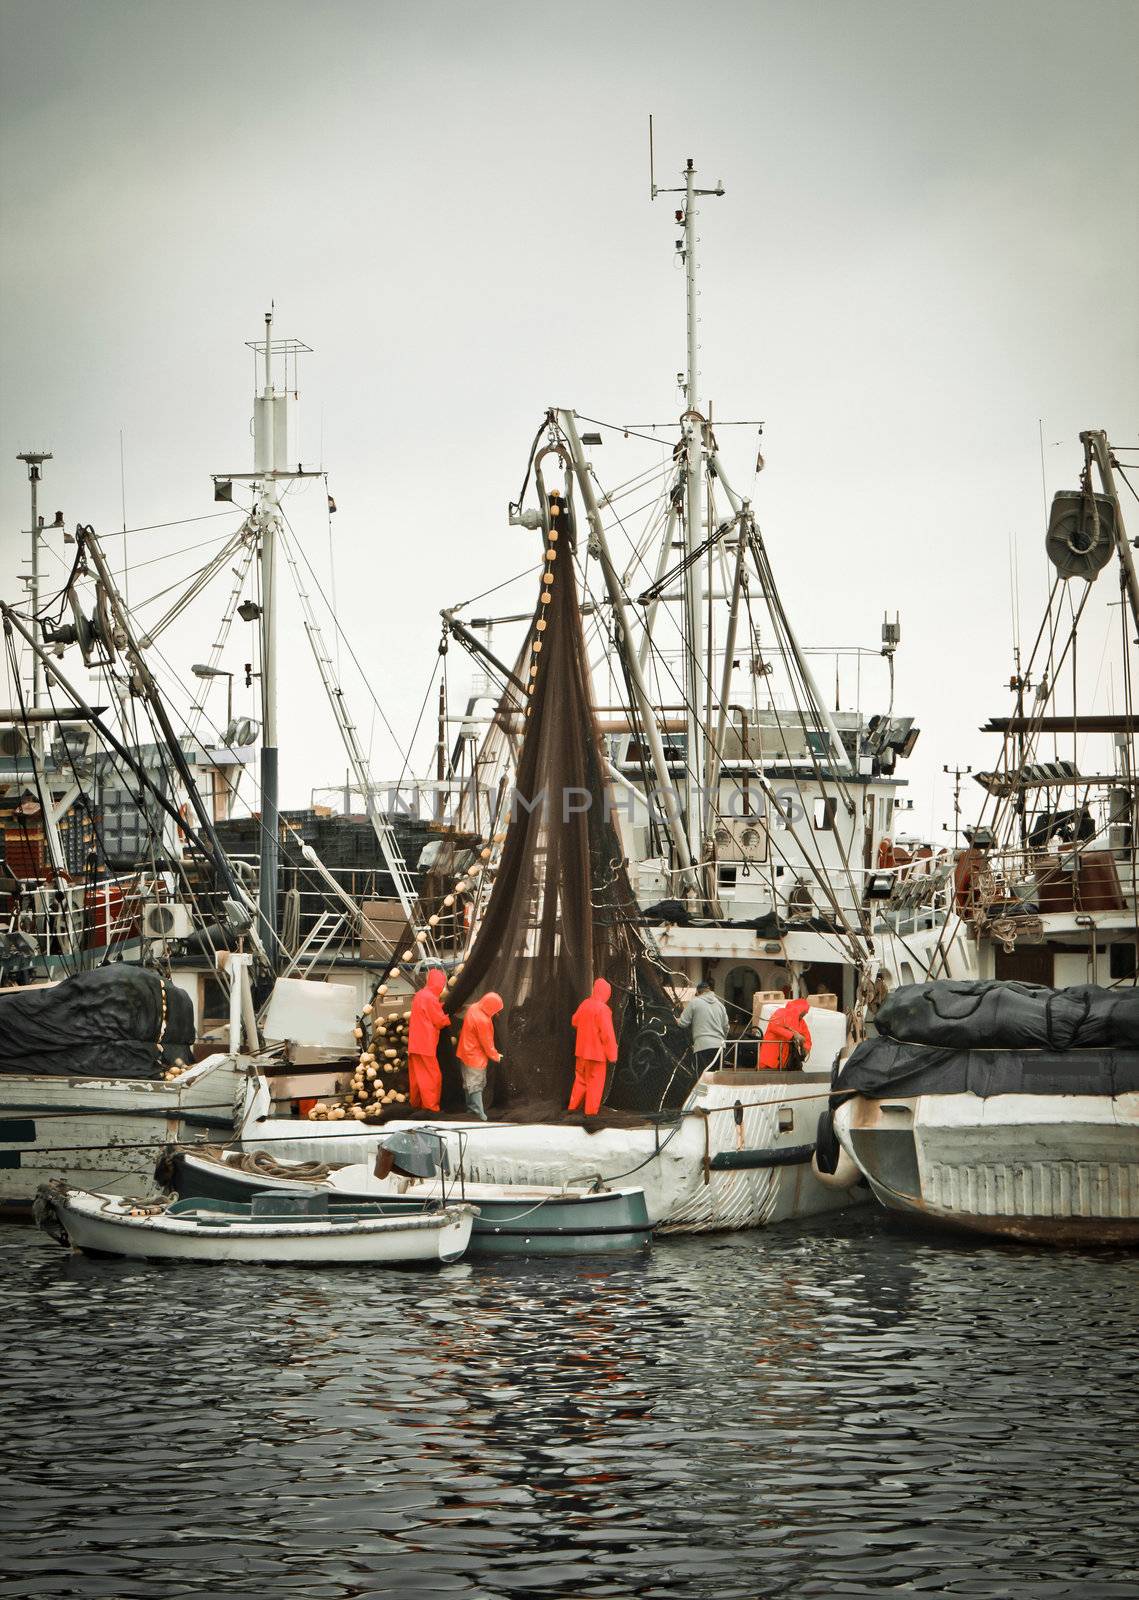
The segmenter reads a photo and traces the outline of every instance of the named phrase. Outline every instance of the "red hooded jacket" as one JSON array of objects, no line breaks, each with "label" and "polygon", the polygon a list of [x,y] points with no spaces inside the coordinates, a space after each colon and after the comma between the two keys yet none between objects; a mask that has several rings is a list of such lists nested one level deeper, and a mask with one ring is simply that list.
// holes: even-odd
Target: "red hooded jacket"
[{"label": "red hooded jacket", "polygon": [[463,1020],[457,1051],[458,1060],[470,1069],[485,1070],[489,1061],[501,1061],[501,1054],[496,1048],[493,1019],[503,1008],[503,1001],[497,993],[488,992],[468,1008]]},{"label": "red hooded jacket", "polygon": [[436,1056],[439,1032],[451,1023],[439,1000],[446,982],[442,969],[434,967],[428,970],[425,986],[414,994],[411,1005],[408,1039],[408,1054]]},{"label": "red hooded jacket", "polygon": [[809,1053],[812,1046],[811,1035],[804,1016],[810,1005],[809,999],[799,999],[790,1001],[774,1013],[767,1022],[759,1051],[759,1067],[769,1069],[786,1069],[791,1063],[791,1040],[797,1038],[802,1040],[805,1053]]},{"label": "red hooded jacket", "polygon": [[572,1024],[576,1030],[575,1055],[580,1059],[596,1062],[615,1062],[617,1058],[617,1045],[611,1008],[607,1003],[611,994],[611,986],[605,979],[599,978],[594,982],[592,996],[581,1003],[573,1015]]}]

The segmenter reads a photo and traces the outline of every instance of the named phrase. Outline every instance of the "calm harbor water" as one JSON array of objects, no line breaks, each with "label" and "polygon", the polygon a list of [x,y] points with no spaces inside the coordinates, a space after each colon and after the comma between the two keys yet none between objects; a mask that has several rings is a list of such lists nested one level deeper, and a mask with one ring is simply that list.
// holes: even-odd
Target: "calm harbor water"
[{"label": "calm harbor water", "polygon": [[1114,1597],[1139,1593],[1139,1417],[1135,1387],[1139,1257],[1046,1252],[914,1237],[869,1210],[803,1229],[659,1243],[643,1260],[473,1263],[428,1273],[179,1268],[73,1258],[32,1229],[0,1227],[0,1307],[6,1353],[1,1596],[159,1597],[190,1595],[338,1597],[390,1596],[833,1597],[887,1594]]}]

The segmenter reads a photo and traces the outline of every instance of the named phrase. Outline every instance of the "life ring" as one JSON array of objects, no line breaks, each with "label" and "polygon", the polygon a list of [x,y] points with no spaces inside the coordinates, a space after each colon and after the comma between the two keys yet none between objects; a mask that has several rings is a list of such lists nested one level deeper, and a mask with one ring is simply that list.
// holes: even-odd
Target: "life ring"
[{"label": "life ring", "polygon": [[817,1125],[815,1149],[811,1162],[813,1174],[824,1187],[835,1190],[849,1190],[859,1181],[861,1174],[856,1164],[840,1143],[834,1130],[833,1113],[829,1108],[820,1114]]},{"label": "life ring", "polygon": [[891,869],[896,865],[893,842],[889,837],[883,837],[879,842],[877,854],[877,869],[882,870]]}]

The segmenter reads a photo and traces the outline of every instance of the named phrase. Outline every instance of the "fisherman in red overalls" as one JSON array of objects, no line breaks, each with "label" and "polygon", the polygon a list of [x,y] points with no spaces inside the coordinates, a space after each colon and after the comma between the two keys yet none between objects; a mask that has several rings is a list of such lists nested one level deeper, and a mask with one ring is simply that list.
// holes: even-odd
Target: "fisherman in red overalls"
[{"label": "fisherman in red overalls", "polygon": [[568,1109],[574,1111],[584,1107],[585,1116],[594,1116],[599,1111],[605,1084],[607,1064],[617,1060],[617,1045],[611,1008],[607,1002],[611,995],[611,985],[600,977],[594,983],[591,997],[582,1002],[573,1015],[572,1024],[576,1031],[575,1060],[575,1076]]},{"label": "fisherman in red overalls", "polygon": [[812,1048],[812,1041],[805,1015],[810,1006],[809,999],[798,999],[790,1001],[773,1013],[766,1025],[759,1050],[759,1068],[780,1070],[800,1065]]},{"label": "fisherman in red overalls", "polygon": [[438,1112],[440,1108],[441,1074],[437,1058],[439,1032],[451,1023],[439,1000],[447,981],[441,968],[433,967],[427,973],[425,986],[416,992],[412,1000],[408,1036],[408,1056],[410,1104],[413,1109]]},{"label": "fisherman in red overalls", "polygon": [[487,1070],[490,1062],[500,1062],[503,1058],[496,1045],[493,1018],[503,1010],[503,1001],[497,993],[487,992],[468,1008],[463,1021],[457,1049],[468,1112],[480,1120],[487,1120],[483,1099],[487,1080]]}]

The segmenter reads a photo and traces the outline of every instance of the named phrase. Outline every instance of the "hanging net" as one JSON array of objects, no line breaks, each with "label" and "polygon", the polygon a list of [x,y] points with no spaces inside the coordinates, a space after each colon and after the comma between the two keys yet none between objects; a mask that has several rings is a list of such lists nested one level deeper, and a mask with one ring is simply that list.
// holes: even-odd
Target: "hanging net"
[{"label": "hanging net", "polygon": [[[497,1116],[517,1121],[564,1118],[574,1072],[573,1013],[599,976],[610,982],[619,1060],[609,1073],[601,1115],[652,1113],[681,1104],[697,1074],[665,986],[665,972],[645,942],[625,863],[596,721],[574,563],[575,535],[572,502],[568,490],[544,495],[549,527],[539,601],[513,684],[507,686],[495,713],[500,727],[518,747],[513,797],[509,797],[497,875],[465,961],[443,1000],[455,1020],[469,1002],[492,990],[502,997],[505,1009],[496,1020],[496,1038],[504,1059],[489,1075],[487,1102]],[[444,1107],[463,1104],[451,1043],[444,1033],[439,1054],[444,1070]]]}]

